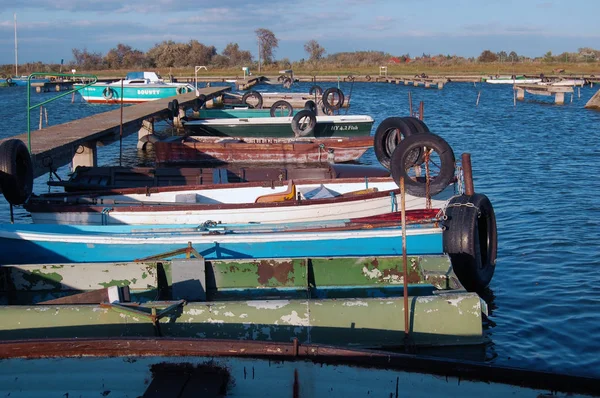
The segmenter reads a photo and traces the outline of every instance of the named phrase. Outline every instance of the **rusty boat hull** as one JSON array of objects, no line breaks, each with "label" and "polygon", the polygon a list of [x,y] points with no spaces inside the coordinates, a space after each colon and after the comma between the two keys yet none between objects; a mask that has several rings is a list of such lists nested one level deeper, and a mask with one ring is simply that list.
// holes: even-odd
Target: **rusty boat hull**
[{"label": "rusty boat hull", "polygon": [[218,164],[225,163],[329,163],[340,163],[358,160],[365,152],[373,146],[373,137],[335,137],[319,139],[313,138],[253,138],[231,137],[227,138],[215,137],[188,136],[184,138],[174,137],[168,140],[153,143],[157,163],[161,164],[200,163]]}]

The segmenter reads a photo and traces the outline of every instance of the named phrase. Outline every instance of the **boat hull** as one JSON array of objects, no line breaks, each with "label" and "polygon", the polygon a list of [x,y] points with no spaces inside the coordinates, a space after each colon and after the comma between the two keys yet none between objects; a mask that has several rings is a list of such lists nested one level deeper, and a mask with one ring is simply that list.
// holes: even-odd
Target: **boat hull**
[{"label": "boat hull", "polygon": [[265,138],[255,139],[233,137],[229,139],[202,137],[189,137],[183,140],[160,141],[153,144],[156,160],[159,164],[176,163],[278,163],[336,163],[347,162],[359,159],[367,150],[373,146],[373,139],[369,136],[362,137],[342,137],[326,139]]},{"label": "boat hull", "polygon": [[533,84],[542,82],[542,79],[537,78],[527,79],[512,79],[509,78],[505,79],[487,79],[486,82],[490,84]]},{"label": "boat hull", "polygon": [[[202,256],[208,259],[262,258],[331,257],[397,255],[402,254],[402,232],[400,228],[383,228],[340,230],[326,230],[320,229],[295,232],[271,232],[218,234],[214,231],[200,231],[196,228],[169,227],[113,226],[29,225],[2,225],[0,229],[0,250],[3,254],[0,265],[15,264],[131,261],[184,249],[190,245]],[[419,226],[407,229],[407,255],[443,254],[442,241],[442,228],[435,226]]]},{"label": "boat hull", "polygon": [[[207,340],[203,339],[117,339],[20,340],[0,343],[0,355],[3,365],[0,369],[0,393],[4,396],[17,397],[79,396],[88,397],[109,396],[124,397],[151,396],[210,396],[207,392],[214,392],[213,396],[274,397],[387,397],[408,396],[416,398],[459,397],[470,398],[495,397],[535,398],[555,396],[582,397],[599,396],[599,380],[594,378],[536,371],[494,365],[489,363],[441,358],[381,351],[351,349],[313,344]],[[60,377],[55,376],[60,368]]]},{"label": "boat hull", "polygon": [[[124,86],[122,90],[120,84],[114,84],[98,83],[81,89],[84,85],[80,84],[73,85],[75,89],[80,88],[79,92],[84,100],[89,103],[108,104],[116,104],[121,103],[121,98],[123,103],[141,103],[149,101],[172,97],[192,91],[191,87],[186,85],[150,84],[141,84],[133,86]],[[110,90],[108,96],[105,90]]]},{"label": "boat hull", "polygon": [[[273,195],[285,194],[289,188],[285,186],[274,187],[248,186],[231,190],[226,188],[220,189],[192,189],[143,194],[123,195],[105,195],[91,200],[98,204],[87,204],[67,203],[70,196],[52,196],[53,201],[34,203],[30,203],[26,206],[35,224],[110,225],[167,225],[171,224],[194,225],[201,225],[207,222],[214,222],[223,224],[240,223],[264,223],[285,224],[298,222],[327,221],[375,216],[397,211],[400,207],[400,194],[394,182],[387,182],[367,184],[363,183],[327,184],[322,186],[329,190],[339,192],[348,192],[347,196],[342,195],[333,197],[256,203],[258,198]],[[451,185],[430,200],[431,209],[441,209],[455,193],[455,186]],[[426,209],[428,204],[424,198],[407,195],[405,205],[406,211]],[[298,185],[298,193],[302,195],[321,190],[321,185]],[[362,193],[367,187],[380,189],[379,191]],[[235,197],[239,202],[231,202],[229,197]]]},{"label": "boat hull", "polygon": [[[280,118],[245,118],[218,120],[202,120],[184,123],[184,127],[193,135],[239,137],[252,137],[257,138],[266,137],[289,138],[296,137],[292,128],[292,117],[282,117]],[[373,118],[361,116],[344,116],[340,117],[322,116],[317,116],[317,122],[312,136],[319,138],[369,136],[374,122]]]}]

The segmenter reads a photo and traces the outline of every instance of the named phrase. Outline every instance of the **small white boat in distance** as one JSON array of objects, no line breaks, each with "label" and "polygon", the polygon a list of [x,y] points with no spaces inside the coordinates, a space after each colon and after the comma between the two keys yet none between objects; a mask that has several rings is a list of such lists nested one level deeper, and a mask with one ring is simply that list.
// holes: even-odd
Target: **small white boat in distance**
[{"label": "small white boat in distance", "polygon": [[485,82],[492,84],[534,84],[542,82],[542,78],[527,78],[526,76],[520,75],[516,76],[516,75],[509,76],[511,77],[505,76],[499,76],[487,78]]}]

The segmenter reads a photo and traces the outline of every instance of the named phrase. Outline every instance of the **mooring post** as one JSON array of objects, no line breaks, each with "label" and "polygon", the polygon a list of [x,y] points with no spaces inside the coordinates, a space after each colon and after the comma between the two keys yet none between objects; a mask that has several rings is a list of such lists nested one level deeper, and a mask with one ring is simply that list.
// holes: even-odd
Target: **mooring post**
[{"label": "mooring post", "polygon": [[97,152],[96,141],[88,142],[78,146],[76,149],[72,159],[72,165],[71,171],[74,171],[78,166],[95,167],[97,166]]},{"label": "mooring post", "polygon": [[404,178],[400,177],[401,211],[402,244],[403,281],[404,314],[405,343],[408,342],[409,336],[409,316],[408,289],[407,253],[406,234],[406,203]]},{"label": "mooring post", "polygon": [[517,95],[516,99],[517,98],[519,100],[524,100],[525,96],[525,90],[523,88],[517,87],[516,91]]},{"label": "mooring post", "polygon": [[562,92],[556,92],[555,95],[555,104],[561,105],[564,104],[564,93]]},{"label": "mooring post", "polygon": [[472,171],[471,158],[469,153],[463,153],[461,158],[461,162],[463,171],[464,187],[466,195],[472,195],[475,193],[472,175]]},{"label": "mooring post", "polygon": [[146,144],[148,141],[146,137],[154,134],[154,121],[152,117],[151,119],[147,119],[143,120],[142,125],[138,132],[138,136],[137,149],[144,149]]}]

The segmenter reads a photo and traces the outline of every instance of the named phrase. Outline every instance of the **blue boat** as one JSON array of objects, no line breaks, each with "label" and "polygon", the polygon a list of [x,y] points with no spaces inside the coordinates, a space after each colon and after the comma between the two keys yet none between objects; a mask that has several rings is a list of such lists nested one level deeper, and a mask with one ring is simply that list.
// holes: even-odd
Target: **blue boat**
[{"label": "blue boat", "polygon": [[[191,245],[201,256],[210,259],[274,258],[362,256],[371,255],[402,255],[402,231],[399,225],[378,227],[372,225],[348,227],[343,220],[324,223],[302,223],[273,226],[260,224],[224,226],[144,225],[103,226],[67,225],[0,225],[0,250],[2,254],[1,265],[14,264],[94,262],[110,262],[127,261],[154,256],[186,248]],[[433,223],[407,225],[407,254],[412,255],[442,254],[442,227]]]}]

